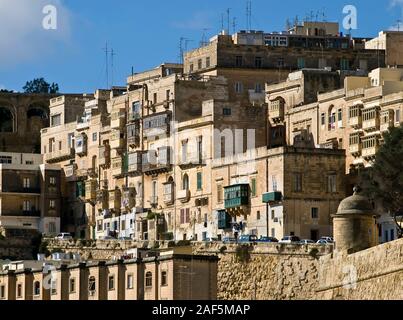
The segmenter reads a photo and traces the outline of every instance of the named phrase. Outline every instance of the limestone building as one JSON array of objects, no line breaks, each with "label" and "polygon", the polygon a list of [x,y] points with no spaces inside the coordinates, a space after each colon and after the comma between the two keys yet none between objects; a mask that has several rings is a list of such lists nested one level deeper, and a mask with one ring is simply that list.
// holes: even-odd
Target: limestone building
[{"label": "limestone building", "polygon": [[42,164],[42,156],[39,154],[23,154],[2,152],[0,155],[0,228],[3,234],[7,236],[11,236],[20,234],[26,231],[37,231],[44,234],[53,235],[60,232],[60,214],[61,210],[60,193],[60,169],[54,166]]}]

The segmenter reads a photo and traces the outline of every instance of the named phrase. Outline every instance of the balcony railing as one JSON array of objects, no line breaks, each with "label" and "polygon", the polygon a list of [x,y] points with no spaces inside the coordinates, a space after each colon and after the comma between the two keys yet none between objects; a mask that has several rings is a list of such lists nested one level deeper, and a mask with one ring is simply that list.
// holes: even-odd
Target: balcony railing
[{"label": "balcony railing", "polygon": [[45,154],[45,161],[48,163],[55,163],[67,160],[74,159],[75,155],[75,151],[74,148],[67,148],[67,149],[56,151],[55,151]]},{"label": "balcony railing", "polygon": [[179,190],[177,193],[177,199],[184,203],[189,202],[191,197],[191,193],[189,189],[184,189],[186,190]]}]

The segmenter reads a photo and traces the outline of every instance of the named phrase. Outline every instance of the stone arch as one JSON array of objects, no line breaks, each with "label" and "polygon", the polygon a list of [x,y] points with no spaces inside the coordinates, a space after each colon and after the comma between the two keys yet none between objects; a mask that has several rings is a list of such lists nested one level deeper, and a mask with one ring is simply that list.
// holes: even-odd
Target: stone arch
[{"label": "stone arch", "polygon": [[49,114],[47,108],[42,105],[43,104],[37,103],[32,103],[27,109],[26,115],[27,121],[27,129],[31,132],[39,132],[42,128],[49,127]]},{"label": "stone arch", "polygon": [[0,133],[12,133],[16,131],[16,119],[14,110],[11,107],[7,106],[0,105]]}]

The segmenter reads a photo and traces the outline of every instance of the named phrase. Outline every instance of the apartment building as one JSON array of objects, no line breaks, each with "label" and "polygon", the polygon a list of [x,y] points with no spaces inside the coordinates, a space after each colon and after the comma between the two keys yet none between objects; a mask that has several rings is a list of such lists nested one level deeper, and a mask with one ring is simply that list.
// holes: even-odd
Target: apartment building
[{"label": "apartment building", "polygon": [[178,254],[171,251],[166,251],[148,257],[125,260],[102,262],[87,262],[69,265],[62,265],[52,272],[41,269],[28,269],[20,271],[12,271],[0,272],[0,300],[136,300],[212,300],[217,299],[217,266],[218,258],[211,256],[201,256]]},{"label": "apartment building", "polygon": [[[351,76],[345,78],[343,88],[322,93],[318,90],[317,98],[313,97],[298,97],[299,87],[292,81],[294,77],[292,73],[286,82],[275,85],[268,85],[266,89],[269,106],[269,119],[273,137],[282,137],[276,140],[274,146],[282,143],[286,145],[297,145],[302,142],[309,143],[312,148],[318,147],[333,149],[346,149],[346,173],[350,175],[348,190],[357,182],[355,177],[357,172],[371,166],[383,140],[382,134],[395,126],[400,126],[402,122],[401,115],[403,111],[401,103],[403,69],[395,68],[380,68],[372,70],[367,76]],[[383,213],[378,222],[382,242],[392,240],[396,237],[395,225],[391,218]],[[382,209],[378,205],[377,212],[381,215]],[[308,70],[304,72],[317,72]],[[277,133],[283,131],[283,135]]]},{"label": "apartment building", "polygon": [[36,231],[51,235],[60,232],[60,213],[61,209],[60,198],[60,169],[54,166],[42,164],[42,156],[39,154],[23,154],[2,152],[0,155],[0,228],[6,235],[10,235],[27,230]]}]

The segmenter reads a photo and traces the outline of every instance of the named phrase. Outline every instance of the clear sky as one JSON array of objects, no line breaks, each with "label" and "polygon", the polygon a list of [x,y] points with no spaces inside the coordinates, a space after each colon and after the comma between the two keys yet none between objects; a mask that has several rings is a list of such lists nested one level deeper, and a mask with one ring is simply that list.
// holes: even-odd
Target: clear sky
[{"label": "clear sky", "polygon": [[[164,62],[179,62],[179,41],[181,37],[189,39],[188,49],[197,47],[203,38],[203,33],[209,38],[221,30],[222,15],[227,26],[227,8],[230,8],[231,32],[233,31],[233,18],[236,17],[236,30],[246,29],[246,0],[74,0],[0,0],[0,87],[20,91],[26,81],[38,77],[43,77],[49,82],[57,82],[64,93],[92,92],[97,88],[106,87],[106,68],[104,48],[106,42],[115,50],[113,76],[115,85],[123,85],[132,68],[137,72],[152,68]],[[301,21],[312,13],[313,17],[322,20],[324,11],[326,21],[338,21],[341,25],[344,18],[343,9],[346,5],[356,5],[358,16],[358,29],[352,31],[353,36],[374,37],[379,31],[395,28],[402,17],[403,0],[299,0],[252,0],[252,29],[268,31],[283,31],[287,17],[292,21],[297,15]],[[45,6],[51,4],[57,9],[57,30],[44,30],[42,22],[46,15],[42,11]]]}]

